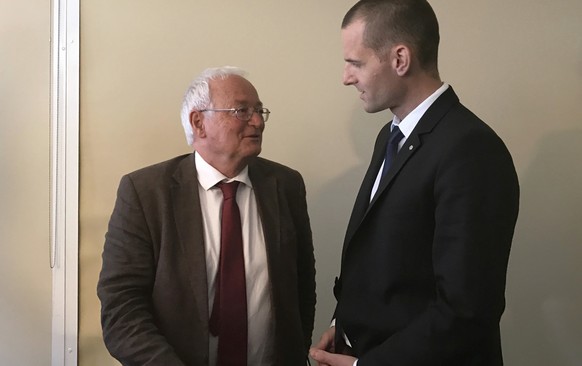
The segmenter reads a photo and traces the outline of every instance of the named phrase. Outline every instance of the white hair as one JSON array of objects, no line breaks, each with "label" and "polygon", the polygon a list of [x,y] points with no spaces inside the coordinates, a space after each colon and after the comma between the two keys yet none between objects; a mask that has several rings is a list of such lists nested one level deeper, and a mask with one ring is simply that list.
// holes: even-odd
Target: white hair
[{"label": "white hair", "polygon": [[222,66],[224,67],[209,68],[204,71],[192,81],[185,93],[183,100],[181,112],[181,119],[188,145],[192,146],[194,139],[194,133],[191,124],[190,115],[193,110],[199,110],[211,107],[209,81],[219,79],[223,80],[232,75],[245,76],[246,72],[240,68],[231,66]]}]

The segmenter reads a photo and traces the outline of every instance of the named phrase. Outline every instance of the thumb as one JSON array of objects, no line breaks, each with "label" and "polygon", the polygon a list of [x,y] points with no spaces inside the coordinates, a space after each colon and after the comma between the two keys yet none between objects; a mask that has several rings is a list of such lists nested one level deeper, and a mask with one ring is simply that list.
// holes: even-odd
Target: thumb
[{"label": "thumb", "polygon": [[310,351],[310,356],[316,361],[320,364],[326,364],[324,365],[331,364],[334,354],[332,354],[323,350],[319,349],[312,348]]}]

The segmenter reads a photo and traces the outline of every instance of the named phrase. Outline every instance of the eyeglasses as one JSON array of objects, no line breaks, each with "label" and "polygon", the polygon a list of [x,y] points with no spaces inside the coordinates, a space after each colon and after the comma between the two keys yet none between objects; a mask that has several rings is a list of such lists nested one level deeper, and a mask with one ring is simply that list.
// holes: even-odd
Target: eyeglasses
[{"label": "eyeglasses", "polygon": [[264,123],[269,119],[270,110],[266,108],[241,107],[241,108],[217,109],[203,109],[199,111],[202,112],[210,111],[217,112],[233,112],[237,119],[244,122],[248,122],[252,117],[254,113],[257,113]]}]

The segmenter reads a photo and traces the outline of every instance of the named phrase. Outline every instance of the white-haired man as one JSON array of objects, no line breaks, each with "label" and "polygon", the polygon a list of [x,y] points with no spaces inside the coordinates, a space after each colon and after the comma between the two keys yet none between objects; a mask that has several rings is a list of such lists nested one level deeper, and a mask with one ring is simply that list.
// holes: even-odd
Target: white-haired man
[{"label": "white-haired man", "polygon": [[[103,265],[98,284],[98,293],[102,306],[102,324],[105,343],[110,353],[124,365],[219,365],[298,365],[306,363],[313,327],[315,300],[315,277],[313,246],[303,180],[298,171],[259,157],[264,127],[270,112],[263,105],[256,90],[237,67],[209,68],[195,79],[185,94],[182,112],[182,120],[188,142],[194,152],[130,173],[122,178],[115,207],[110,220],[103,253]],[[221,221],[225,221],[227,195],[221,187],[233,184],[239,236],[238,242],[240,258],[231,262],[232,254],[226,254],[226,236]],[[236,277],[236,271],[242,271],[242,276]]]}]

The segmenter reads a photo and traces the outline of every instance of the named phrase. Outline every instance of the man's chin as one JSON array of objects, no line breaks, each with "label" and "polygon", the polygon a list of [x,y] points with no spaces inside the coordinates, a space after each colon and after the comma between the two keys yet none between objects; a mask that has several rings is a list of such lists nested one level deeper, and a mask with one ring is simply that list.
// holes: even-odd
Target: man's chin
[{"label": "man's chin", "polygon": [[370,107],[366,106],[364,106],[364,111],[368,113],[376,113],[381,111],[384,109]]},{"label": "man's chin", "polygon": [[250,157],[254,157],[258,156],[261,152],[262,151],[262,147],[259,146],[259,147],[255,149],[248,154]]},{"label": "man's chin", "polygon": [[368,113],[375,113],[383,111],[389,108],[387,107],[381,106],[364,103],[364,111]]}]

